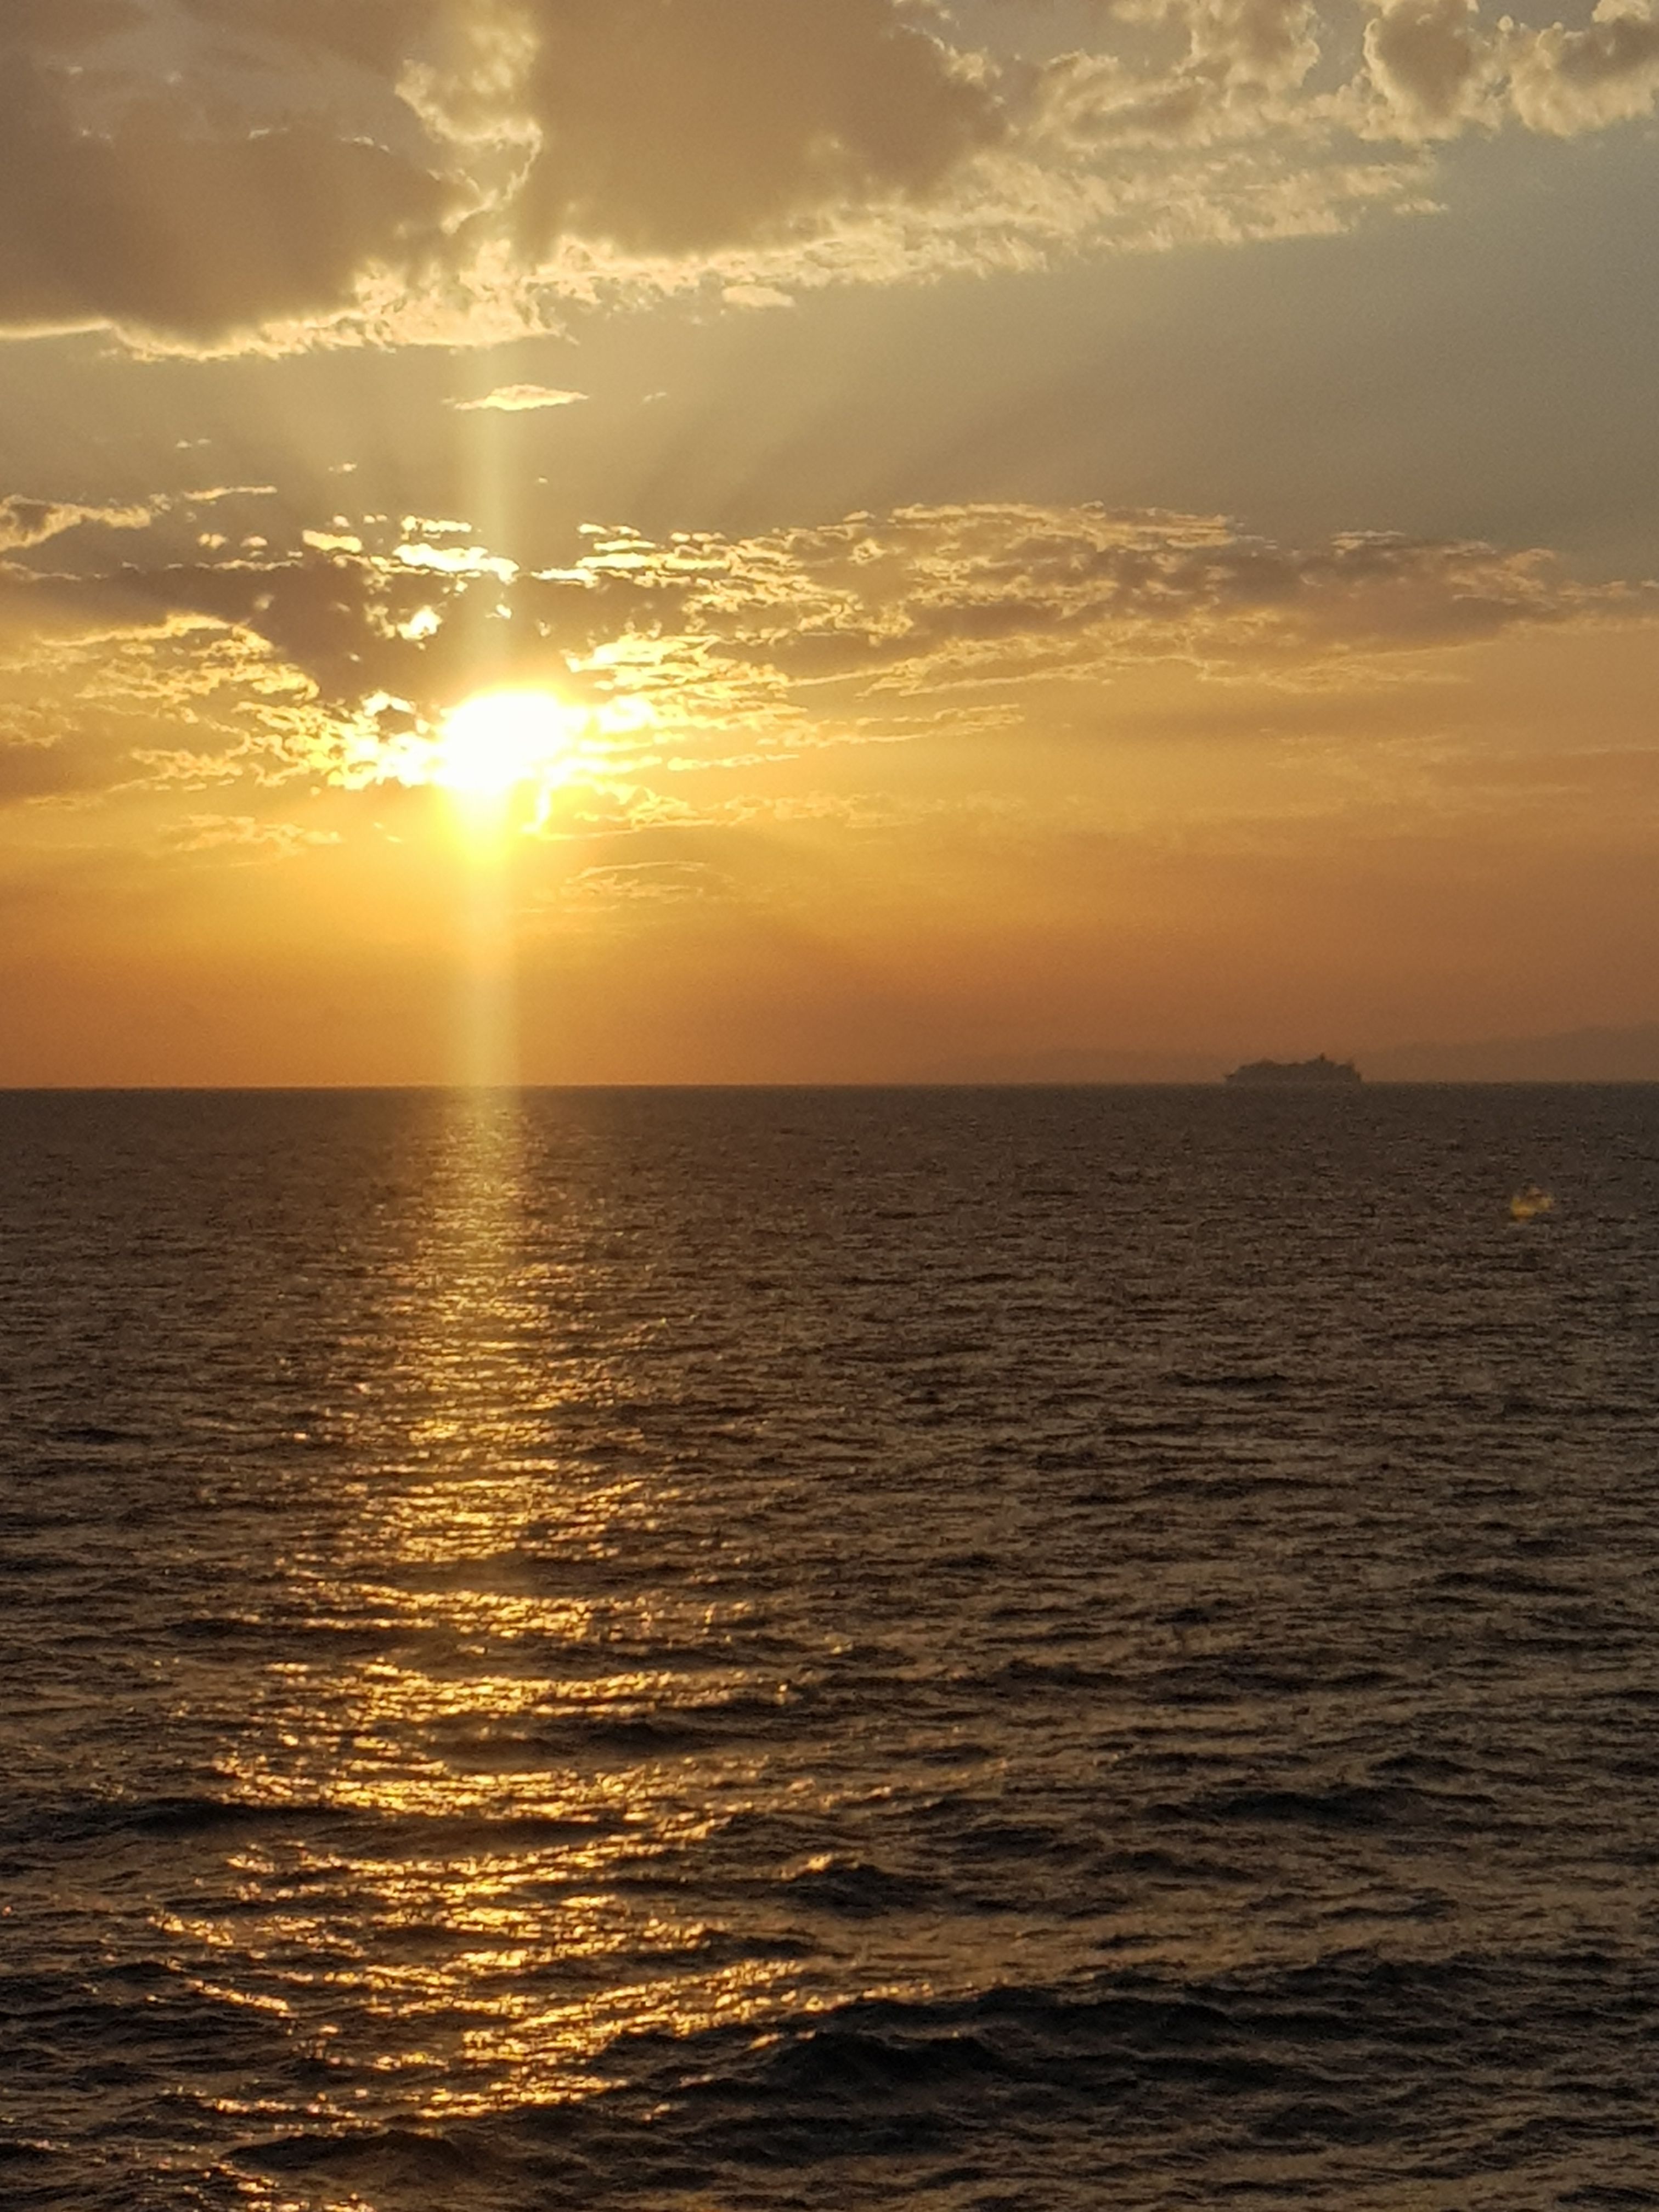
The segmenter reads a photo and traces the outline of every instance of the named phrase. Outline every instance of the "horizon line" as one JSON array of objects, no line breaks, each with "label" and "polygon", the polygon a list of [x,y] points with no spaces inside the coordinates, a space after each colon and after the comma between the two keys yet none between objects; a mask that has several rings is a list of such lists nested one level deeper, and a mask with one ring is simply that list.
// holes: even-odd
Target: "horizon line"
[{"label": "horizon line", "polygon": [[1659,1086],[1659,1075],[1596,1077],[1363,1077],[1359,1085],[1232,1085],[1222,1076],[1212,1078],[890,1078],[734,1079],[708,1080],[623,1080],[580,1079],[480,1085],[458,1081],[364,1082],[70,1082],[0,1083],[0,1097],[65,1096],[106,1097],[404,1096],[505,1097],[533,1094],[771,1091],[1208,1091],[1245,1096],[1352,1097],[1355,1091],[1451,1089],[1622,1089]]}]

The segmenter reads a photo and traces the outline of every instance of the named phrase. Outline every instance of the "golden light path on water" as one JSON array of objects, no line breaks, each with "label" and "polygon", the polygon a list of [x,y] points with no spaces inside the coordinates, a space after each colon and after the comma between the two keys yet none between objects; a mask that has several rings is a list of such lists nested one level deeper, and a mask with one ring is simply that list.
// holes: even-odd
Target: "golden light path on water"
[{"label": "golden light path on water", "polygon": [[288,1561],[291,1594],[322,1654],[267,1668],[264,1698],[222,1772],[229,1796],[287,1817],[233,1862],[242,1911],[234,1920],[176,1921],[168,1934],[228,1967],[214,1994],[282,2014],[321,2071],[312,2124],[350,2129],[364,2093],[331,2094],[328,2071],[374,2075],[374,2119],[418,2122],[556,2103],[614,2086],[593,2063],[622,2034],[686,2034],[817,2008],[793,1961],[731,1955],[675,1897],[678,1857],[767,1791],[765,1758],[737,1750],[653,1753],[623,1739],[731,1702],[784,1693],[720,1658],[724,1608],[696,1589],[632,1573],[630,1558],[675,1505],[671,1483],[568,1460],[556,1449],[562,1389],[603,1401],[613,1386],[602,1361],[555,1378],[541,1363],[550,1293],[581,1304],[580,1267],[530,1255],[522,1231],[526,1169],[522,1117],[510,1091],[454,1099],[440,1189],[396,1272],[388,1342],[343,1348],[349,1364],[374,1368],[335,1524]]}]

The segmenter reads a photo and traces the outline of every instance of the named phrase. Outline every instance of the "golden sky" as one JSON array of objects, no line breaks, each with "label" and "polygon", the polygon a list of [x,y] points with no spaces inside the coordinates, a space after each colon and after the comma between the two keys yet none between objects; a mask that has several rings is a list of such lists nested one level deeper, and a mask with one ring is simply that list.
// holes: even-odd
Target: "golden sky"
[{"label": "golden sky", "polygon": [[1655,702],[1658,673],[1659,21],[1640,0],[1522,19],[1439,0],[134,0],[0,2],[0,1083],[404,1083],[511,1072],[534,1082],[896,1079],[1074,1066],[1178,1075],[1253,1056],[1643,1024],[1659,1017]]}]

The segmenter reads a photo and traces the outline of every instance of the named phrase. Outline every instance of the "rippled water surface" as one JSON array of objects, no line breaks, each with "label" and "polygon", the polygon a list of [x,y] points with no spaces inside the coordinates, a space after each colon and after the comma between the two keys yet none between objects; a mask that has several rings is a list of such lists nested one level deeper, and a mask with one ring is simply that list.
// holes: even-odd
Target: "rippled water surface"
[{"label": "rippled water surface", "polygon": [[[782,2208],[1529,2208],[1659,2205],[1659,1091],[1634,1088],[1243,1096],[1212,1091],[0,1097],[0,2198],[9,2208],[349,2207],[362,2212],[782,2212]],[[1535,1181],[1556,1206],[1517,1223],[1509,1196]]]}]

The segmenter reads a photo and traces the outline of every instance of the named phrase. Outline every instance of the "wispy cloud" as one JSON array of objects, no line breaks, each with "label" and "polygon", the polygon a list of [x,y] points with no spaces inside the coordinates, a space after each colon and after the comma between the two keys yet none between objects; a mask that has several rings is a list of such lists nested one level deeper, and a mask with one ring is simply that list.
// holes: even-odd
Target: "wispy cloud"
[{"label": "wispy cloud", "polygon": [[611,908],[730,899],[738,888],[727,874],[703,862],[631,862],[584,869],[566,880],[562,895],[565,903]]},{"label": "wispy cloud", "polygon": [[289,822],[259,820],[252,817],[195,814],[172,826],[162,841],[168,850],[182,853],[225,852],[248,861],[291,859],[307,851],[337,845],[342,842],[337,832],[313,830]]},{"label": "wispy cloud", "polygon": [[14,495],[0,500],[0,552],[29,550],[78,526],[88,525],[115,530],[137,530],[149,527],[154,519],[153,508],[144,505],[100,507],[27,498]]},{"label": "wispy cloud", "polygon": [[517,383],[499,387],[482,398],[449,400],[448,404],[458,412],[489,411],[521,413],[564,408],[584,403],[588,396],[581,392],[548,387],[531,383]]}]

